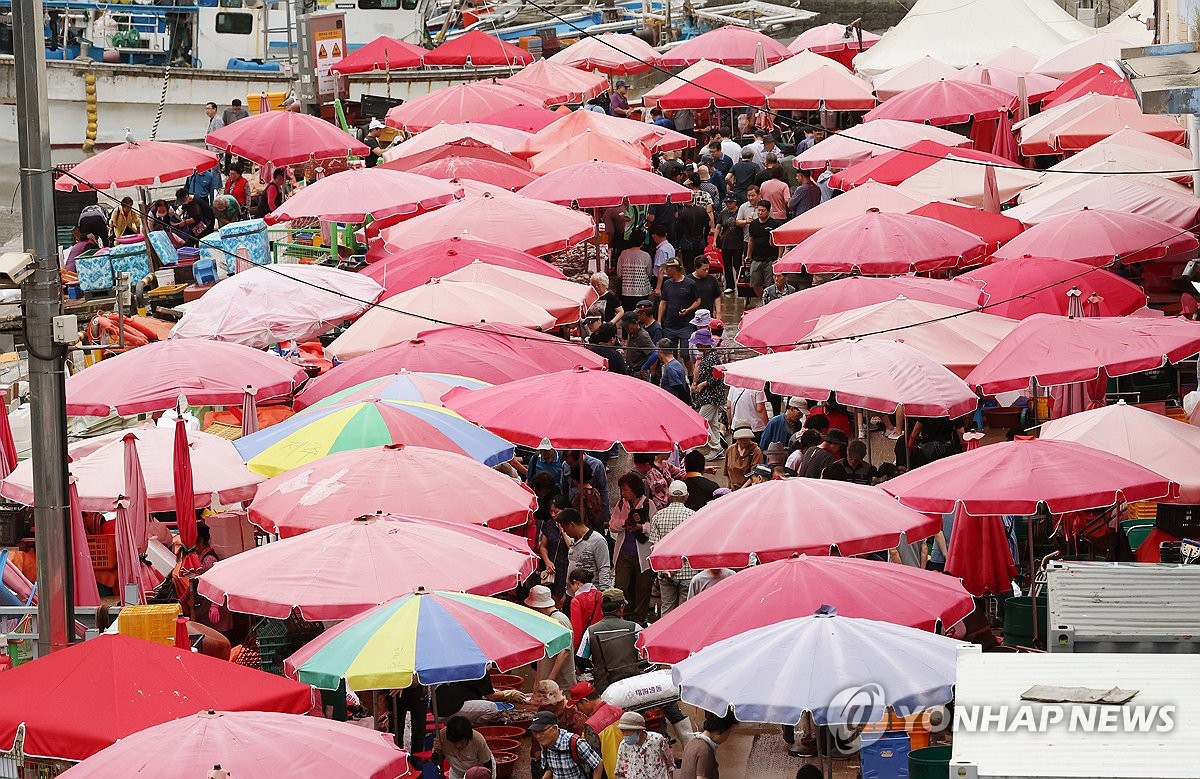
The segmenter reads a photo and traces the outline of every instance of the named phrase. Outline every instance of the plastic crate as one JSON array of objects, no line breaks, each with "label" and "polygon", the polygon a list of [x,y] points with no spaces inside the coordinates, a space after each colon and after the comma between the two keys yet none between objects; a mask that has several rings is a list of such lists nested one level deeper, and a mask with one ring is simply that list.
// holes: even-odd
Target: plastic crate
[{"label": "plastic crate", "polygon": [[93,569],[97,571],[111,571],[117,569],[116,538],[114,534],[100,534],[96,535],[87,535],[89,553],[92,559]]},{"label": "plastic crate", "polygon": [[1142,501],[1128,504],[1128,519],[1147,520],[1153,521],[1157,515],[1157,503]]},{"label": "plastic crate", "polygon": [[266,618],[259,621],[253,628],[261,661],[260,668],[264,671],[281,675],[284,660],[323,632],[325,627],[319,622],[310,622],[301,618],[297,613],[285,620]]},{"label": "plastic crate", "polygon": [[182,614],[179,602],[171,604],[135,605],[123,608],[118,616],[118,632],[122,635],[134,637],[169,646],[175,646],[176,626],[176,619]]},{"label": "plastic crate", "polygon": [[0,505],[0,547],[7,546],[16,546],[27,534],[27,526],[28,508],[20,505]]}]

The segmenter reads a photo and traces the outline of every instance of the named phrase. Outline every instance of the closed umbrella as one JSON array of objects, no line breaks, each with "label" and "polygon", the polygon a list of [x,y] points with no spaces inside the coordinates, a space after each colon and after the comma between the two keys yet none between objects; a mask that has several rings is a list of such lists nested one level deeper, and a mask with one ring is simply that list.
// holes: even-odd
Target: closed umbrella
[{"label": "closed umbrella", "polygon": [[[513,129],[480,122],[452,122],[442,121],[410,138],[387,149],[384,154],[385,163],[390,163],[396,160],[432,150],[463,140],[469,140],[488,145],[505,152],[510,152],[529,138],[530,134],[517,129]],[[389,164],[376,167],[386,167],[397,168]],[[523,99],[522,104],[528,103],[529,99]],[[407,166],[398,168],[407,171]]]},{"label": "closed umbrella", "polygon": [[964,146],[971,143],[970,139],[947,130],[916,122],[878,119],[871,122],[858,125],[829,136],[795,157],[795,167],[811,170],[822,168],[827,164],[833,168],[846,168],[874,157],[909,147],[916,143],[928,140],[947,146]]},{"label": "closed umbrella", "polygon": [[[822,229],[841,224],[853,218],[862,218],[874,211],[884,214],[906,214],[932,201],[933,197],[919,193],[907,192],[896,187],[869,182],[817,206],[776,228],[772,233],[772,242],[778,245],[793,245],[802,243]],[[878,258],[886,262],[886,258]]]},{"label": "closed umbrella", "polygon": [[[145,604],[145,593],[156,584],[149,575],[149,566],[141,560],[147,549],[149,513],[146,484],[143,474],[137,449],[137,434],[127,432],[123,438],[124,458],[124,498],[118,502],[116,533],[119,593],[123,605]],[[132,585],[135,589],[134,601],[130,602],[128,589]]]},{"label": "closed umbrella", "polygon": [[245,390],[245,396],[242,409],[241,436],[246,436],[258,431],[259,427],[256,398],[257,391],[251,386],[247,386]]},{"label": "closed umbrella", "polygon": [[0,479],[7,477],[18,466],[18,453],[9,418],[8,391],[0,391]]},{"label": "closed umbrella", "polygon": [[668,179],[650,172],[611,162],[593,161],[560,168],[545,175],[521,190],[521,196],[568,206],[573,203],[582,208],[599,208],[619,206],[627,199],[631,205],[646,205],[667,203],[689,203],[692,198],[691,190]]},{"label": "closed umbrella", "polygon": [[1001,516],[964,517],[962,510],[956,510],[957,516],[949,542],[944,569],[946,574],[961,579],[963,588],[976,597],[991,595],[1009,595],[1013,589],[1013,583],[1018,571]]},{"label": "closed umbrella", "polygon": [[528,104],[532,98],[529,93],[493,80],[460,84],[439,89],[406,102],[389,110],[385,120],[388,126],[415,132],[430,129],[443,122],[450,124],[475,121],[518,103]]},{"label": "closed umbrella", "polygon": [[234,122],[206,135],[205,142],[210,146],[262,165],[282,166],[303,163],[309,160],[351,156],[362,157],[369,153],[369,147],[332,123],[310,115],[289,111],[267,111]]},{"label": "closed umbrella", "polygon": [[726,65],[737,66],[753,65],[757,47],[761,45],[768,65],[788,58],[793,55],[783,44],[756,30],[733,25],[727,25],[707,32],[672,48],[660,57],[659,64],[664,67],[684,67],[705,60]]},{"label": "closed umbrella", "polygon": [[75,604],[79,606],[101,606],[94,568],[87,541],[87,533],[82,514],[76,479],[72,476],[70,480],[70,502],[72,545],[72,566]]},{"label": "closed umbrella", "polygon": [[935,201],[912,211],[912,215],[929,217],[956,226],[980,237],[984,242],[989,253],[1017,236],[1024,230],[1024,225],[1017,220],[1004,215],[987,212],[980,209],[953,203]]},{"label": "closed umbrella", "polygon": [[180,179],[216,167],[219,163],[218,155],[208,150],[182,144],[145,140],[126,142],[102,151],[72,167],[69,173],[55,178],[55,189],[61,191],[79,190],[83,191],[156,185]]},{"label": "closed umbrella", "polygon": [[528,65],[533,62],[533,56],[526,50],[477,29],[467,32],[443,43],[424,55],[425,65],[444,66],[471,66],[475,67]]},{"label": "closed umbrella", "polygon": [[1057,154],[1082,150],[1127,127],[1176,143],[1185,142],[1185,132],[1171,116],[1143,114],[1137,101],[1129,98],[1092,94],[1054,106],[1013,126],[1018,133],[1021,153],[1028,156],[1043,154]]},{"label": "closed umbrella", "polygon": [[197,524],[195,510],[194,480],[186,422],[182,417],[176,417],[174,429],[174,454],[173,461],[175,500],[175,513],[183,555],[180,561],[180,571],[193,571],[200,568],[200,560],[195,551],[197,546]]},{"label": "closed umbrella", "polygon": [[998,118],[1002,112],[1015,110],[1017,101],[1014,94],[992,86],[959,81],[942,80],[914,88],[889,99],[878,107],[868,112],[862,119],[867,122],[883,119],[923,122],[939,126],[958,124],[973,120],[979,121]]},{"label": "closed umbrella", "polygon": [[402,253],[385,254],[374,261],[368,256],[369,267],[359,273],[385,287],[385,295],[390,297],[466,266],[477,260],[486,263],[515,269],[559,279],[565,279],[564,275],[553,265],[533,255],[495,244],[453,236],[449,238],[421,245]]},{"label": "closed umbrella", "polygon": [[627,166],[635,169],[648,170],[651,166],[650,149],[642,142],[609,137],[587,129],[579,136],[558,146],[541,151],[530,158],[532,170],[540,174],[595,161],[600,161]]},{"label": "closed umbrella", "polygon": [[[249,508],[250,521],[269,532],[291,537],[383,510],[387,513],[439,518],[447,521],[483,525],[501,530],[525,525],[536,503],[529,489],[499,472],[457,453],[417,446],[398,444],[335,453],[284,473],[262,484]],[[446,473],[457,474],[452,484],[445,481]]]},{"label": "closed umbrella", "polygon": [[1108,95],[1120,97],[1134,98],[1135,94],[1127,78],[1117,69],[1109,65],[1098,63],[1084,68],[1064,77],[1059,87],[1043,99],[1043,108],[1051,108],[1090,94]]},{"label": "closed umbrella", "polygon": [[417,45],[386,36],[381,36],[348,54],[331,66],[330,70],[344,75],[371,72],[377,70],[386,71],[421,67],[427,50]]},{"label": "closed umbrella", "polygon": [[1107,266],[1116,261],[1129,264],[1171,257],[1185,259],[1195,256],[1200,244],[1192,233],[1182,232],[1170,224],[1146,216],[1085,207],[1081,210],[1041,222],[996,251],[991,257],[991,261],[1012,259],[1028,256],[1048,257],[1101,267]]},{"label": "closed umbrella", "polygon": [[610,88],[608,79],[601,74],[564,65],[545,58],[528,65],[505,81],[510,84],[529,85],[546,88],[554,92],[555,102],[562,103],[583,103],[604,93]]},{"label": "closed umbrella", "polygon": [[985,303],[983,310],[991,314],[1016,319],[1024,319],[1034,314],[1041,313],[1065,316],[1068,312],[1068,293],[1074,286],[1088,298],[1094,294],[1100,298],[1098,313],[1102,316],[1124,316],[1146,306],[1147,296],[1141,287],[1109,271],[1073,262],[1044,258],[1022,257],[972,269],[955,278],[953,283],[960,283],[982,289]]},{"label": "closed umbrella", "polygon": [[494,287],[516,298],[525,300],[557,317],[557,323],[565,325],[576,323],[598,297],[597,292],[591,285],[553,278],[548,276],[485,263],[481,261],[474,261],[469,265],[451,272],[442,277],[443,282],[463,282]]},{"label": "closed umbrella", "polygon": [[548,59],[553,63],[582,69],[598,71],[613,76],[629,75],[646,71],[657,65],[660,57],[659,52],[643,39],[631,34],[605,33],[599,35],[584,37],[570,46],[565,47]]},{"label": "closed umbrella", "polygon": [[327,176],[300,190],[285,201],[267,217],[269,222],[281,222],[303,217],[321,217],[331,221],[361,223],[369,215],[376,220],[387,220],[394,217],[408,216],[437,208],[453,201],[459,193],[457,187],[416,174],[378,167],[344,171]]},{"label": "closed umbrella", "polygon": [[917,59],[879,74],[872,79],[874,88],[880,100],[885,101],[905,92],[950,78],[957,72],[957,68],[927,54]]}]

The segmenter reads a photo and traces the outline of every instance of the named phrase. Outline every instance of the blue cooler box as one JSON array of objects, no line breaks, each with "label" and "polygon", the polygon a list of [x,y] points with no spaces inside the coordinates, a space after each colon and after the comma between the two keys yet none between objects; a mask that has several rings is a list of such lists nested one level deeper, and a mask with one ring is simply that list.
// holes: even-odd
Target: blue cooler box
[{"label": "blue cooler box", "polygon": [[219,229],[226,249],[232,256],[226,256],[226,265],[231,275],[236,269],[236,258],[240,250],[244,250],[250,262],[257,265],[270,264],[271,257],[266,222],[261,219],[251,219],[225,225]]},{"label": "blue cooler box", "polygon": [[861,754],[861,771],[862,779],[908,779],[908,757],[911,750],[911,741],[909,735],[902,731],[883,732],[877,740],[864,739]]},{"label": "blue cooler box", "polygon": [[218,278],[224,278],[231,274],[235,255],[231,256],[226,243],[219,233],[215,232],[204,237],[199,240],[199,258],[212,261],[218,273]]},{"label": "blue cooler box", "polygon": [[151,247],[161,264],[167,266],[173,266],[178,264],[178,253],[168,234],[164,231],[152,231],[148,236]]},{"label": "blue cooler box", "polygon": [[151,274],[151,267],[145,242],[118,245],[110,249],[109,256],[114,274],[125,272],[129,273],[131,286],[135,286],[141,280]]},{"label": "blue cooler box", "polygon": [[84,291],[95,291],[112,289],[115,285],[113,266],[107,251],[100,253],[80,255],[76,260],[76,265],[79,288]]}]

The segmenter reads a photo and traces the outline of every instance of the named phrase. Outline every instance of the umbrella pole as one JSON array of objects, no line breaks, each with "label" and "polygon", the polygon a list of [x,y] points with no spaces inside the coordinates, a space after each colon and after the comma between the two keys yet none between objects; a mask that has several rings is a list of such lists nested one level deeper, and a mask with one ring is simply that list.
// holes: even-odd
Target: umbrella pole
[{"label": "umbrella pole", "polygon": [[1035,566],[1036,562],[1033,537],[1034,529],[1034,515],[1029,515],[1027,519],[1027,544],[1029,553],[1030,569],[1029,592],[1031,604],[1033,645],[1037,645],[1039,638],[1039,625],[1036,593],[1034,591],[1036,576]]}]

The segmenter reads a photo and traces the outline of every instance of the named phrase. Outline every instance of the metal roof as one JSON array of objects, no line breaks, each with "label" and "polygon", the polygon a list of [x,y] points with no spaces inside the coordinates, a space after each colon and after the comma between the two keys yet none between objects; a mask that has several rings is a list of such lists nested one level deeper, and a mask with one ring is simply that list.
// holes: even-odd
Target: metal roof
[{"label": "metal roof", "polygon": [[956,722],[949,775],[982,779],[1082,779],[1191,779],[1200,776],[1200,765],[1190,753],[1200,738],[1200,656],[1194,655],[979,653],[977,646],[962,650],[957,658],[956,717],[975,707],[1021,706],[1021,695],[1035,685],[1043,684],[1107,689],[1115,686],[1139,692],[1127,705],[1175,705],[1174,726],[1169,732],[1086,732],[1055,726],[1043,732],[1020,728],[1010,731],[994,729],[969,731]]},{"label": "metal roof", "polygon": [[1163,44],[1123,50],[1120,65],[1128,77],[1144,114],[1179,114],[1196,113],[1200,108],[1200,48],[1194,43],[1181,43]]},{"label": "metal roof", "polygon": [[1051,564],[1048,571],[1049,652],[1200,652],[1200,577],[1200,566],[1121,563],[1060,562]]}]

